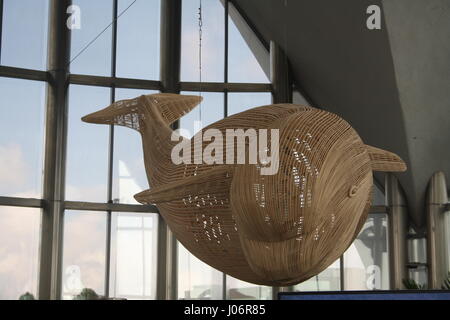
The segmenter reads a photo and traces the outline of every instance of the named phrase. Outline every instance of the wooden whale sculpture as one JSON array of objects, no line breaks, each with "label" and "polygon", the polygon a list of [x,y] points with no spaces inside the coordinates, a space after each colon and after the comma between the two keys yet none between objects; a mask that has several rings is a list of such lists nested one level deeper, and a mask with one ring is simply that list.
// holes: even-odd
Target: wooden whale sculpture
[{"label": "wooden whale sculpture", "polygon": [[[407,166],[397,155],[365,144],[351,126],[337,115],[314,108],[291,104],[277,104],[259,107],[239,113],[212,124],[202,130],[196,136],[212,127],[225,133],[226,129],[279,129],[279,167],[276,174],[262,176],[261,169],[265,164],[195,164],[193,155],[191,164],[174,164],[171,158],[171,151],[179,143],[171,139],[173,132],[170,125],[200,103],[201,98],[197,96],[170,94],[152,94],[128,100],[119,101],[104,109],[86,116],[81,120],[92,123],[122,125],[139,131],[142,135],[145,166],[150,188],[134,196],[140,203],[157,205],[161,214],[178,240],[194,255],[209,265],[236,278],[257,284],[275,286],[286,286],[301,282],[321,272],[341,256],[357,236],[367,217],[371,201],[372,171],[405,171]],[[210,143],[204,140],[202,146],[206,147]],[[223,153],[230,151],[224,146]]]}]

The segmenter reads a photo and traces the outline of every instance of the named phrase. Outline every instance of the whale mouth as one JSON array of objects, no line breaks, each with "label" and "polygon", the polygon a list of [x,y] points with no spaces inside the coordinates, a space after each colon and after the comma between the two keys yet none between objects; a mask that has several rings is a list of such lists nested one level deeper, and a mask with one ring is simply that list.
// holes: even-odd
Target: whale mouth
[{"label": "whale mouth", "polygon": [[84,122],[96,124],[119,125],[125,126],[134,129],[139,130],[139,118],[138,101],[138,97],[133,99],[125,100],[118,101],[103,109],[98,111],[94,112],[82,117],[81,120]]}]

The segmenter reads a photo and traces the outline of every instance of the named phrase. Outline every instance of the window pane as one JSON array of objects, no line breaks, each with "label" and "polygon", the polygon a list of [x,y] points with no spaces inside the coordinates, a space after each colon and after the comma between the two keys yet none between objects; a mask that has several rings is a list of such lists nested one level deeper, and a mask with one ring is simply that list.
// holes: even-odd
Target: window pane
[{"label": "window pane", "polygon": [[383,206],[386,204],[385,201],[385,196],[384,194],[378,186],[374,182],[373,186],[372,201],[372,205],[379,205]]},{"label": "window pane", "polygon": [[[188,137],[192,137],[199,129],[207,126],[223,118],[224,116],[224,100],[223,93],[202,93],[203,100],[201,104],[191,111],[180,120],[180,128],[186,130],[190,133]],[[195,95],[197,93],[191,92],[185,92],[181,94]]]},{"label": "window pane", "polygon": [[347,290],[362,290],[389,289],[389,276],[387,236],[387,214],[370,214],[360,233],[357,238],[344,255],[345,277],[345,284],[344,288]]},{"label": "window pane", "polygon": [[260,93],[228,93],[228,115],[232,115],[241,112],[245,111],[252,108],[271,104],[271,100],[272,98],[271,93],[267,92]]},{"label": "window pane", "polygon": [[36,298],[38,277],[38,270],[40,234],[40,209],[30,208],[4,207],[0,207],[0,240],[1,244],[0,249],[0,300],[7,299],[17,300],[23,294],[27,292],[33,294]]},{"label": "window pane", "polygon": [[230,276],[227,276],[226,282],[227,286],[227,300],[272,300],[272,288],[267,286],[262,286],[242,281],[237,279]]},{"label": "window pane", "polygon": [[1,129],[0,140],[0,195],[6,196],[41,198],[41,192],[44,132],[44,121],[45,83],[43,82],[5,78],[0,78],[0,99],[2,107],[0,109],[0,125]]},{"label": "window pane", "polygon": [[62,281],[63,299],[73,299],[73,297],[80,293],[83,288],[89,288],[95,291],[99,295],[104,294],[105,278],[106,240],[106,213],[102,212],[72,211],[66,211],[65,216]]},{"label": "window pane", "polygon": [[46,70],[47,45],[48,13],[48,0],[4,0],[2,37],[1,64],[4,65],[31,69]]},{"label": "window pane", "polygon": [[195,257],[178,242],[178,299],[196,299],[200,300],[209,299],[222,299],[222,293],[223,273],[207,265]]},{"label": "window pane", "polygon": [[294,291],[336,291],[340,290],[340,260],[338,259],[331,265],[326,269],[319,274],[301,283],[294,286]]},{"label": "window pane", "polygon": [[228,57],[229,61],[228,66],[228,74],[229,82],[263,83],[268,83],[270,82],[242,35],[231,17],[230,16],[228,21],[229,31],[229,44]]},{"label": "window pane", "polygon": [[[202,57],[201,61],[202,65],[202,82],[224,82],[224,9],[222,4],[217,0],[202,1]],[[182,16],[181,81],[199,81],[199,0],[182,0]]]},{"label": "window pane", "polygon": [[[114,126],[114,161],[113,184],[113,198],[114,202],[137,204],[139,203],[134,199],[134,195],[144,190],[148,189],[148,183],[144,163],[142,142],[141,135],[137,131],[121,126]],[[116,101],[133,98],[146,94],[156,93],[156,91],[127,89],[116,89]]]},{"label": "window pane", "polygon": [[[71,73],[82,74],[107,76],[111,76],[111,55],[112,33],[112,28],[110,27],[91,44],[86,48],[87,45],[92,41],[113,21],[112,12],[112,0],[74,0],[73,5],[79,6],[81,15],[80,18],[81,24],[79,29],[73,28],[71,34],[71,60],[73,60],[70,67]],[[85,47],[85,51],[81,52]]]},{"label": "window pane", "polygon": [[[117,47],[117,68],[116,72],[118,77],[137,78],[159,80],[159,60],[160,26],[160,0],[147,0],[145,1],[138,1],[131,6],[118,20]],[[129,7],[134,0],[119,0],[118,11],[119,14]]]},{"label": "window pane", "polygon": [[66,184],[66,198],[69,200],[74,200],[98,202],[105,202],[107,194],[108,146],[109,126],[86,123],[81,121],[81,117],[98,110],[102,109],[110,104],[110,89],[106,88],[71,85],[69,95],[69,125],[68,130]]},{"label": "window pane", "polygon": [[158,217],[156,214],[114,213],[112,219],[111,234],[112,238],[111,249],[111,264],[110,295],[114,297],[119,297],[129,299],[156,299],[157,238]]}]

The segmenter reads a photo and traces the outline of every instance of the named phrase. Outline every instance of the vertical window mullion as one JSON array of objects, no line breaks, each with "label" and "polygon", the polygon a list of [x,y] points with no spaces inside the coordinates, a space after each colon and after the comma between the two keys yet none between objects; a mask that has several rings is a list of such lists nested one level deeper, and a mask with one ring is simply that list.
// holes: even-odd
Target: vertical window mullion
[{"label": "vertical window mullion", "polygon": [[[105,275],[105,297],[109,297],[110,268],[111,256],[111,228],[112,212],[107,210],[106,236],[107,234],[106,245],[106,252]],[[109,136],[109,144],[108,167],[107,199],[107,203],[113,203],[112,198],[114,158],[114,125],[110,125]],[[117,29],[118,7],[118,0],[113,0],[113,5],[112,16],[113,20],[112,29],[111,61],[111,77],[116,78],[117,43]],[[115,101],[115,88],[114,84],[111,88],[110,104]]]},{"label": "vertical window mullion", "polygon": [[[224,83],[227,84],[228,82],[228,0],[225,0],[224,3]],[[224,91],[224,107],[223,114],[224,112],[224,117],[228,117],[228,91],[226,88]],[[226,278],[227,278],[225,273],[223,273],[222,290],[222,299],[226,301],[226,296],[227,290],[226,285]]]},{"label": "vertical window mullion", "polygon": [[2,43],[2,34],[3,28],[2,30],[3,24],[3,0],[0,0],[0,66],[1,64]]}]

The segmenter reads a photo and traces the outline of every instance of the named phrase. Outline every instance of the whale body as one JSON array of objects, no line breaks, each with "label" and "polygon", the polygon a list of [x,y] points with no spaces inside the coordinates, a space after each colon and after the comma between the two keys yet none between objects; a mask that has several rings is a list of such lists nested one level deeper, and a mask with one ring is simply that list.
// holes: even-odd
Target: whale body
[{"label": "whale body", "polygon": [[[406,171],[406,166],[402,159],[393,153],[365,144],[354,129],[343,119],[333,113],[310,107],[292,104],[275,104],[253,108],[218,121],[202,129],[196,136],[214,127],[225,135],[226,129],[279,129],[278,171],[271,175],[261,175],[262,163],[218,164],[196,163],[194,154],[189,164],[174,164],[170,155],[177,142],[173,140],[172,124],[199,104],[202,97],[164,93],[141,96],[133,99],[119,101],[101,110],[81,118],[90,123],[122,125],[138,131],[142,136],[146,172],[150,188],[134,196],[141,204],[155,204],[177,239],[195,256],[212,267],[241,280],[261,285],[286,286],[297,284],[323,271],[344,253],[357,236],[367,218],[371,202],[373,171]],[[229,153],[226,146],[218,152]],[[211,142],[203,141],[203,148]],[[191,138],[192,146],[196,137]]]}]

